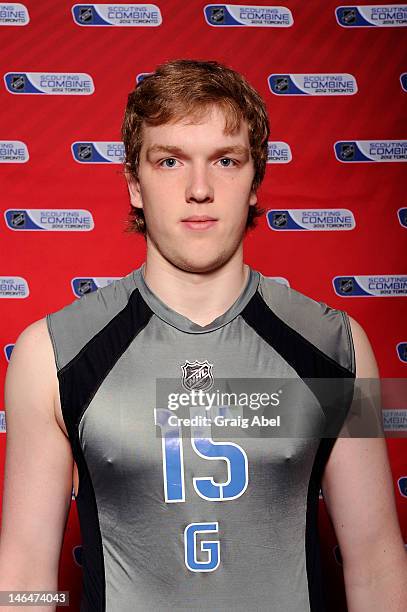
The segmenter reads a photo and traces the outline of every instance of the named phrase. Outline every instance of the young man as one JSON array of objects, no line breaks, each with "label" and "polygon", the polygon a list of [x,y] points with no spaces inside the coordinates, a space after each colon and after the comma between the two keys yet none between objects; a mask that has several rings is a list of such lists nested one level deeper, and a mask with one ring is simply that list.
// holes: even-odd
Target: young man
[{"label": "young man", "polygon": [[[219,63],[178,60],[161,65],[130,94],[123,126],[128,184],[132,209],[132,228],[145,234],[148,252],[144,264],[113,284],[81,298],[27,327],[18,339],[11,358],[6,382],[7,450],[0,560],[1,589],[57,589],[58,559],[74,481],[83,542],[83,593],[80,611],[189,610],[303,612],[324,610],[318,547],[317,512],[320,485],[335,528],[342,555],[348,605],[351,612],[399,612],[407,608],[406,556],[397,520],[391,476],[384,438],[240,436],[233,441],[217,442],[206,427],[191,426],[189,438],[180,425],[170,423],[170,411],[156,401],[157,378],[180,381],[185,391],[214,389],[214,379],[293,379],[303,391],[294,407],[297,420],[301,420],[309,394],[305,379],[327,377],[338,380],[379,377],[376,361],[365,331],[349,316],[262,275],[243,262],[243,237],[258,215],[256,191],[264,176],[269,130],[264,102],[242,76]],[[312,395],[310,418],[316,424],[327,415]],[[281,416],[290,407],[281,403]]]}]

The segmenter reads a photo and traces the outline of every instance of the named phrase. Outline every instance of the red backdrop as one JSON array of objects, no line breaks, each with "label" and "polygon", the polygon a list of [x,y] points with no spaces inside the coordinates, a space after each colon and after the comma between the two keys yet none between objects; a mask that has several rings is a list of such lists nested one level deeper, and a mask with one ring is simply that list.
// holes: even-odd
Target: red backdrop
[{"label": "red backdrop", "polygon": [[[6,76],[0,87],[0,148],[1,200],[4,217],[1,227],[1,342],[5,352],[0,369],[3,383],[8,356],[19,333],[33,321],[75,299],[71,281],[80,278],[74,288],[84,291],[96,288],[91,279],[121,277],[140,265],[146,255],[143,238],[123,233],[129,204],[120,164],[110,162],[120,150],[120,128],[127,96],[141,73],[152,71],[163,60],[178,58],[216,59],[243,73],[266,100],[271,126],[271,143],[276,143],[259,194],[260,203],[269,212],[245,241],[245,260],[266,275],[283,277],[295,289],[347,312],[364,326],[374,348],[382,377],[405,378],[407,333],[402,309],[407,292],[405,275],[406,203],[402,181],[403,161],[407,161],[405,136],[406,65],[403,47],[405,29],[391,26],[386,20],[397,19],[396,25],[407,25],[405,10],[373,11],[370,24],[356,8],[338,9],[340,3],[289,0],[283,4],[292,14],[259,8],[271,5],[258,1],[257,11],[234,9],[243,25],[227,26],[231,12],[223,5],[213,5],[214,10],[197,0],[167,0],[157,5],[162,17],[161,25],[128,27],[96,25],[98,9],[86,4],[71,11],[73,1],[27,0],[24,5],[0,6],[1,72]],[[71,591],[71,610],[78,610],[80,579],[80,534],[73,500],[61,557],[60,588]],[[345,610],[342,574],[335,537],[321,499],[321,525],[330,611]],[[406,439],[389,431],[388,443],[398,512],[405,540],[407,529]],[[146,8],[132,17],[154,19],[155,8]],[[0,437],[0,461],[4,471],[5,431]],[[76,225],[61,211],[80,211]],[[401,405],[398,420],[405,432],[406,412]],[[361,276],[374,277],[366,281],[367,295],[361,295]],[[53,84],[63,86],[59,95],[48,95]],[[264,20],[261,27],[247,25],[258,17]],[[311,209],[323,226],[312,225]],[[93,80],[94,93],[86,92],[89,77]],[[91,213],[94,229],[85,226]],[[85,92],[70,91],[79,84]],[[383,286],[390,292],[385,300]]]}]

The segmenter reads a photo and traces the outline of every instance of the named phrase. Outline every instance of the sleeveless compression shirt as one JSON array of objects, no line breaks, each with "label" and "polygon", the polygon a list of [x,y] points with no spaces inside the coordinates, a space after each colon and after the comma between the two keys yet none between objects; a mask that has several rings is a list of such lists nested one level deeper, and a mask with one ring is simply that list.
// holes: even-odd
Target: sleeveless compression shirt
[{"label": "sleeveless compression shirt", "polygon": [[[318,534],[318,505],[322,474],[336,438],[245,436],[222,442],[193,434],[182,436],[180,426],[167,427],[170,411],[156,406],[157,378],[179,380],[205,388],[211,375],[221,379],[292,378],[301,383],[308,378],[355,379],[355,358],[348,314],[319,302],[251,268],[246,287],[228,310],[204,327],[168,307],[145,283],[144,264],[126,276],[76,300],[46,317],[56,362],[62,412],[80,477],[76,503],[81,527],[83,576],[81,612],[110,612],[186,610],[230,611],[321,612],[324,608]],[[301,415],[301,398],[294,408]],[[284,404],[278,411],[284,418]],[[318,420],[324,412],[318,407]]]}]

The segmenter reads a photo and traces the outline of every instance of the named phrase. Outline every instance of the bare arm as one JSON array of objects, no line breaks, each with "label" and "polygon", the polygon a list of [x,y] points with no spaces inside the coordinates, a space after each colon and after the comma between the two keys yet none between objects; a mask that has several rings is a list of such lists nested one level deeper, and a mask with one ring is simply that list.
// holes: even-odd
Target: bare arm
[{"label": "bare arm", "polygon": [[[342,556],[347,600],[349,612],[405,612],[407,608],[407,557],[398,522],[394,496],[393,481],[384,438],[352,438],[340,437],[336,441],[326,467],[322,483],[323,495],[334,526]],[[371,345],[363,329],[354,319],[350,318],[356,354],[356,375],[360,378],[379,378],[379,372]]]},{"label": "bare arm", "polygon": [[[13,350],[7,372],[5,388],[6,425],[7,431],[5,472],[3,498],[2,525],[0,539],[0,590],[57,590],[59,560],[63,536],[71,500],[73,459],[69,441],[56,419],[55,409],[58,387],[54,357],[45,319],[41,319],[30,325],[20,334]],[[34,608],[48,612],[55,609],[48,606]],[[3,609],[17,610],[21,608],[12,607]]]}]

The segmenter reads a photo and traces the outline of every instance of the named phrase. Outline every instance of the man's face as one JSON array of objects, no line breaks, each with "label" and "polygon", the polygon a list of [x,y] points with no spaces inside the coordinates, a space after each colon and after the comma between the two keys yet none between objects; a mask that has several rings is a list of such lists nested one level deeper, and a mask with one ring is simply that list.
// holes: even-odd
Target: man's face
[{"label": "man's face", "polygon": [[[147,248],[156,250],[173,265],[186,271],[200,273],[212,271],[223,265],[234,255],[244,236],[249,205],[255,205],[257,200],[251,188],[255,170],[250,151],[247,121],[242,121],[239,131],[229,135],[224,134],[224,114],[219,108],[213,105],[201,123],[188,123],[190,118],[174,123],[157,126],[143,126],[143,142],[140,154],[138,181],[129,181],[129,186],[132,206],[143,208],[147,229]],[[209,217],[212,221],[187,222],[190,216]]]}]

